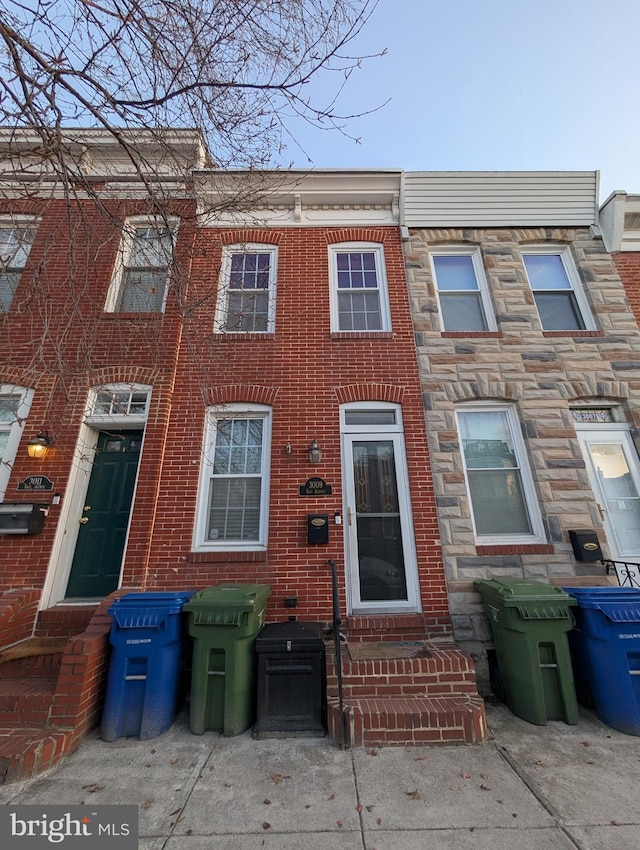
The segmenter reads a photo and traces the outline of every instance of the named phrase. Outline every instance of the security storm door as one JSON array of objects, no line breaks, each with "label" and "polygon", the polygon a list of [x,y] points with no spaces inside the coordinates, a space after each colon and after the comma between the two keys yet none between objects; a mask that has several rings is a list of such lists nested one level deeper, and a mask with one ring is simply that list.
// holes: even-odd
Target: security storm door
[{"label": "security storm door", "polygon": [[346,559],[350,610],[354,613],[388,613],[419,610],[418,583],[403,436],[401,432],[400,410],[394,406],[370,408],[363,405],[344,408],[343,425]]},{"label": "security storm door", "polygon": [[628,430],[619,427],[598,425],[576,428],[583,452],[594,494],[599,505],[612,559],[636,561],[640,558],[640,467],[637,454]]},{"label": "security storm door", "polygon": [[115,590],[118,586],[140,454],[143,431],[129,431],[124,433],[100,432],[83,512],[79,519],[80,527],[65,598],[86,598],[103,597]]}]

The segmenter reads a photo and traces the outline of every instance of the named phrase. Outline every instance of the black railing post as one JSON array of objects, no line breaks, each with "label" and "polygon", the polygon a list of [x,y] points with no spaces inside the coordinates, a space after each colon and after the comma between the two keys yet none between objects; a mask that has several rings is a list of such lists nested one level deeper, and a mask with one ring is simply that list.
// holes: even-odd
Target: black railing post
[{"label": "black railing post", "polygon": [[346,741],[344,709],[341,654],[341,633],[340,628],[341,624],[340,605],[336,563],[331,558],[328,562],[332,571],[333,626],[335,657],[335,662],[337,677],[339,709],[339,723],[340,745],[344,749]]}]

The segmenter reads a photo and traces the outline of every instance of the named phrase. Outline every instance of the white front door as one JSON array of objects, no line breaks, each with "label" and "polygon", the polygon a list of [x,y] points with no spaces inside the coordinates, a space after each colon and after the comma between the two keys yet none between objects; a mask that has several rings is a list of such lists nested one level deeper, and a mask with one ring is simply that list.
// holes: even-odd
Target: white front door
[{"label": "white front door", "polygon": [[349,610],[354,613],[375,613],[414,612],[419,610],[418,578],[400,408],[394,405],[362,403],[343,407],[342,411],[344,491],[345,495],[345,536]]},{"label": "white front door", "polygon": [[600,508],[611,556],[615,560],[635,561],[640,559],[640,463],[628,429],[617,425],[593,425],[576,428],[589,474],[592,487]]}]

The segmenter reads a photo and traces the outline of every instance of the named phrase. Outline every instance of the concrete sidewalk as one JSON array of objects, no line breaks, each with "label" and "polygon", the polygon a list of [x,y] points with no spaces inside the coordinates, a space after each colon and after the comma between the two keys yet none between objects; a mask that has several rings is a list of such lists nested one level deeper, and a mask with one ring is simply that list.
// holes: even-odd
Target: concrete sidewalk
[{"label": "concrete sidewalk", "polygon": [[1,804],[138,804],[140,812],[140,850],[375,850],[572,850],[637,850],[640,846],[640,740],[604,727],[591,713],[583,713],[577,727],[554,721],[540,728],[518,719],[503,706],[490,704],[487,709],[491,740],[480,746],[366,749],[343,751],[325,739],[271,739],[254,741],[248,732],[236,738],[224,738],[215,733],[193,736],[183,715],[166,734],[147,742],[130,739],[105,744],[96,732],[59,766],[33,780],[0,787]]}]

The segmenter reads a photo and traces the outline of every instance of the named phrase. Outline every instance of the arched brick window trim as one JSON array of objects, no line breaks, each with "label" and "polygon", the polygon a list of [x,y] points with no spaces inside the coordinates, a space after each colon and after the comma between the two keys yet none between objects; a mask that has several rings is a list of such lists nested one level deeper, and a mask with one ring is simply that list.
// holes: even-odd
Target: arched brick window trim
[{"label": "arched brick window trim", "polygon": [[327,244],[333,244],[353,242],[360,242],[383,243],[385,240],[386,229],[378,228],[371,228],[353,227],[327,232],[326,237]]},{"label": "arched brick window trim", "polygon": [[404,388],[396,385],[378,384],[359,384],[339,387],[335,387],[334,391],[340,404],[362,401],[381,401],[399,404],[401,403],[404,395]]},{"label": "arched brick window trim", "polygon": [[162,374],[161,370],[142,367],[119,366],[121,367],[109,367],[95,371],[86,376],[82,386],[86,389],[98,387],[113,384],[141,384],[153,386],[159,382]]},{"label": "arched brick window trim", "polygon": [[279,244],[281,241],[281,234],[277,232],[264,229],[244,229],[242,230],[226,231],[219,234],[220,244],[225,245],[240,245],[245,243],[266,244]]},{"label": "arched brick window trim", "polygon": [[212,405],[236,403],[258,403],[273,406],[280,388],[254,386],[256,385],[223,385],[204,390],[203,396],[206,405]]}]

